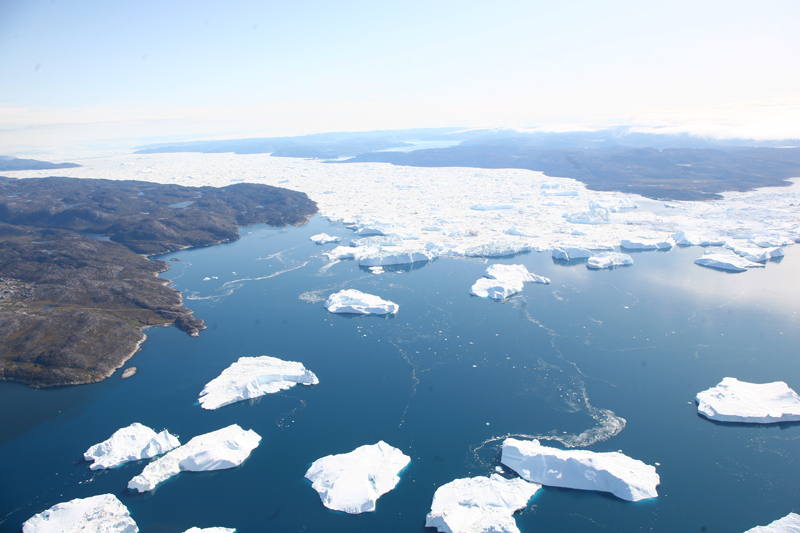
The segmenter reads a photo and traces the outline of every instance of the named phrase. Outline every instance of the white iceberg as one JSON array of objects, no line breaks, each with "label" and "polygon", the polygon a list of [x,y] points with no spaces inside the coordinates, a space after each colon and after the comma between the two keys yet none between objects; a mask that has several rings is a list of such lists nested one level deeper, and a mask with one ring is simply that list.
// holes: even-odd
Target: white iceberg
[{"label": "white iceberg", "polygon": [[633,264],[633,260],[630,255],[614,252],[604,252],[590,257],[587,263],[587,268],[592,269],[608,269],[619,266],[627,266]]},{"label": "white iceberg", "polygon": [[224,428],[192,438],[188,443],[173,450],[162,457],[148,464],[142,473],[129,481],[128,488],[140,492],[150,491],[159,483],[176,475],[182,471],[209,471],[233,468],[244,462],[259,444],[261,437],[252,430],[244,430],[239,426],[234,424]]},{"label": "white iceberg", "polygon": [[322,234],[317,234],[310,237],[311,241],[317,244],[323,244],[340,242],[341,238],[337,236],[331,236],[325,233],[320,233]]},{"label": "white iceberg", "polygon": [[550,279],[529,272],[525,266],[520,264],[507,265],[503,264],[493,264],[487,268],[484,274],[485,278],[506,280],[517,279],[524,282],[533,282],[545,284],[550,284]]},{"label": "white iceberg", "polygon": [[371,236],[352,240],[351,239],[350,246],[353,247],[361,247],[368,246],[366,247],[383,246],[398,246],[402,245],[403,241],[401,238],[394,236]]},{"label": "white iceberg", "polygon": [[457,479],[438,488],[434,495],[430,513],[426,517],[426,527],[436,527],[439,532],[450,533],[520,533],[513,516],[514,512],[527,506],[528,501],[542,485],[531,483],[519,478],[507,479],[494,473],[491,477],[480,477]]},{"label": "white iceberg", "polygon": [[592,208],[587,211],[567,213],[561,216],[571,223],[578,224],[588,224],[592,225],[609,224],[610,222],[608,209],[603,208]]},{"label": "white iceberg", "polygon": [[770,423],[800,421],[800,396],[783,381],[761,384],[744,382],[726,376],[717,386],[697,394],[698,413],[710,419],[723,422]]},{"label": "white iceberg", "polygon": [[314,385],[319,383],[318,379],[314,373],[306,369],[302,363],[283,360],[265,355],[258,357],[242,357],[223,371],[219,376],[208,383],[200,393],[199,403],[203,409],[211,410],[240,401],[256,398],[265,395],[288,389],[297,384]]},{"label": "white iceberg", "polygon": [[472,286],[470,292],[472,295],[485,298],[487,297],[497,300],[502,300],[510,296],[519,292],[523,289],[523,281],[516,279],[507,280],[501,279],[491,279],[483,277],[479,279]]},{"label": "white iceberg", "polygon": [[342,246],[337,246],[337,247],[327,252],[323,253],[330,261],[342,260],[343,259],[355,259],[355,252],[354,248],[350,247]]},{"label": "white iceberg", "polygon": [[181,442],[166,430],[158,434],[150,428],[139,423],[134,423],[129,426],[119,429],[108,439],[92,446],[84,453],[84,458],[88,461],[94,461],[89,468],[93,470],[115,468],[128,462],[151,458],[165,453],[179,446]]},{"label": "white iceberg", "polygon": [[774,258],[783,257],[784,255],[783,249],[779,247],[768,248],[754,247],[744,247],[728,246],[732,251],[738,255],[750,261],[755,262],[762,263]]},{"label": "white iceberg", "polygon": [[514,209],[514,205],[485,205],[478,204],[470,206],[472,210],[480,211],[495,210],[509,210]]},{"label": "white iceberg", "polygon": [[425,250],[384,250],[379,247],[370,249],[370,253],[356,254],[359,266],[363,266],[367,267],[397,265],[428,261],[436,258],[436,254],[430,252]]},{"label": "white iceberg", "polygon": [[800,533],[800,515],[795,513],[791,513],[786,516],[771,523],[765,526],[758,526],[748,530],[744,533]]},{"label": "white iceberg", "polygon": [[725,240],[719,237],[700,235],[696,235],[682,231],[678,231],[670,237],[675,241],[676,244],[684,246],[722,246],[725,244]]},{"label": "white iceberg", "polygon": [[695,260],[693,263],[706,267],[738,272],[745,272],[748,268],[763,267],[765,265],[754,262],[733,254],[711,253]]},{"label": "white iceberg", "polygon": [[656,487],[660,484],[660,479],[654,467],[618,452],[597,453],[586,450],[565,450],[542,446],[538,440],[525,441],[509,438],[504,441],[502,451],[501,462],[516,472],[525,480],[549,486],[609,492],[624,500],[633,501],[657,497]]},{"label": "white iceberg", "polygon": [[393,302],[381,299],[380,297],[362,292],[354,289],[346,289],[331,295],[326,302],[325,305],[329,312],[335,313],[354,314],[362,314],[366,315],[371,314],[382,315],[398,313],[399,305]]},{"label": "white iceberg", "polygon": [[237,529],[233,528],[215,527],[204,528],[192,527],[183,533],[235,533]]},{"label": "white iceberg", "polygon": [[534,247],[531,243],[506,240],[498,240],[490,243],[469,247],[462,254],[467,257],[502,257],[515,255],[519,253],[531,251]]},{"label": "white iceberg", "polygon": [[315,461],[304,476],[312,482],[312,488],[318,492],[324,506],[330,509],[342,511],[351,514],[374,511],[377,499],[394,488],[400,479],[398,474],[410,463],[410,458],[397,449],[380,440],[377,444],[362,446],[349,453],[326,456]]},{"label": "white iceberg", "polygon": [[103,494],[83,499],[79,498],[66,502],[57,504],[49,509],[33,516],[24,523],[22,527],[23,533],[138,533],[139,529],[131,517],[128,510],[117,497],[111,494]]},{"label": "white iceberg", "polygon": [[761,248],[770,248],[786,246],[795,243],[795,240],[786,236],[780,235],[758,235],[750,239],[750,242]]},{"label": "white iceberg", "polygon": [[561,245],[554,248],[553,247],[552,254],[553,259],[558,259],[567,261],[577,259],[590,258],[593,254],[592,250],[575,246],[565,246]]},{"label": "white iceberg", "polygon": [[674,240],[670,238],[662,241],[641,239],[635,240],[623,239],[620,244],[620,248],[631,250],[640,250],[644,251],[661,250],[667,250],[672,248],[675,244]]}]

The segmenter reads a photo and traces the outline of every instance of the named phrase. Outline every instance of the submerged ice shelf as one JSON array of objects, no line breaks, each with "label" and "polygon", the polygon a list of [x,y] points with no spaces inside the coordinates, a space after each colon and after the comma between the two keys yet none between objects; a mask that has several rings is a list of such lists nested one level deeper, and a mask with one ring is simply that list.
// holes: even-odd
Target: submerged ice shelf
[{"label": "submerged ice shelf", "polygon": [[138,423],[134,423],[129,426],[119,429],[108,439],[89,448],[84,454],[85,460],[94,462],[89,468],[93,470],[115,468],[129,462],[151,458],[165,453],[179,446],[181,442],[166,430],[157,434],[150,428]]},{"label": "submerged ice shelf", "polygon": [[727,376],[716,386],[697,394],[698,413],[710,419],[722,422],[765,423],[791,422],[800,421],[800,396],[783,381],[761,384],[743,382]]},{"label": "submerged ice shelf", "polygon": [[86,498],[77,498],[68,502],[60,503],[28,519],[22,526],[23,533],[137,533],[139,529],[131,517],[128,510],[117,497],[111,494],[103,494]]}]

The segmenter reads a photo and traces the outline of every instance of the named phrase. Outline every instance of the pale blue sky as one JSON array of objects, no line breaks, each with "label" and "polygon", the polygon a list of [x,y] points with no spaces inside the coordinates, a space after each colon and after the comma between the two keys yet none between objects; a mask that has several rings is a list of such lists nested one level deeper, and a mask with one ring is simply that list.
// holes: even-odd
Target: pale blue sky
[{"label": "pale blue sky", "polygon": [[[779,132],[798,126],[781,123],[781,116],[795,117],[800,93],[800,2],[747,2],[431,2],[298,2],[51,0],[0,0],[0,130],[0,143],[33,142],[43,147],[67,138],[88,140],[169,136],[198,137],[253,132],[288,134],[355,129],[437,126],[571,127],[625,122],[716,130]],[[757,110],[766,108],[767,124]]]}]

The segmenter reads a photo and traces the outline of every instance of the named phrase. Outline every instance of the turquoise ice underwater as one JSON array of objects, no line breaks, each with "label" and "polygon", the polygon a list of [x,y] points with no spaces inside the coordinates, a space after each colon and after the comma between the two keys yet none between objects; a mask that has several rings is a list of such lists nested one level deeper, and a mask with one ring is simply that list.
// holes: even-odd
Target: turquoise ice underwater
[{"label": "turquoise ice underwater", "polygon": [[[19,531],[23,521],[59,502],[105,493],[115,494],[126,505],[142,531],[180,532],[193,526],[233,526],[239,531],[423,531],[435,488],[455,479],[492,473],[499,460],[499,446],[506,435],[549,438],[548,446],[583,442],[590,451],[619,451],[650,464],[659,463],[659,498],[633,504],[603,493],[544,487],[515,518],[521,531],[697,531],[742,532],[799,510],[800,425],[717,424],[697,416],[694,396],[728,376],[752,382],[783,381],[800,388],[800,367],[797,363],[800,253],[788,246],[785,259],[739,275],[704,269],[691,263],[704,252],[696,247],[633,254],[634,266],[592,272],[582,263],[556,263],[544,252],[497,259],[441,259],[373,274],[348,260],[330,266],[320,253],[336,245],[313,245],[308,236],[324,231],[348,241],[352,232],[318,217],[298,228],[243,227],[238,242],[168,254],[161,259],[181,258],[164,274],[208,327],[197,340],[173,328],[150,328],[141,351],[126,364],[139,368],[134,378],[120,381],[118,373],[100,384],[37,391],[12,383],[0,383],[3,472],[0,494],[0,531]],[[262,436],[261,444],[239,468],[206,473],[182,473],[144,495],[133,494],[124,487],[145,466],[143,461],[109,471],[90,472],[82,453],[133,421],[180,435],[181,441],[235,423]],[[379,499],[376,512],[352,515],[327,510],[303,475],[315,459],[384,440],[412,457],[396,488]],[[321,382],[206,412],[196,404],[201,388],[239,357],[261,355],[302,362]],[[525,264],[531,272],[551,278],[551,285],[527,284],[522,292],[501,303],[469,296],[469,288],[491,263]],[[341,288],[356,288],[400,304],[395,317],[330,315],[323,306],[324,298]],[[626,421],[623,430],[611,424],[618,416]]]}]

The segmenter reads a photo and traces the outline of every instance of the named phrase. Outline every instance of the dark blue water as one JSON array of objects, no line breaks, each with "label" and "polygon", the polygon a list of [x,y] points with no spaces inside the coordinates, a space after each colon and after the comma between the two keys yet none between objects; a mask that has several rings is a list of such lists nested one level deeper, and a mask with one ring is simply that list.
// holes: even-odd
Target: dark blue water
[{"label": "dark blue water", "polygon": [[[588,271],[584,264],[555,264],[548,254],[533,253],[490,262],[521,263],[554,281],[549,285],[527,284],[523,292],[502,303],[471,297],[468,289],[486,268],[485,260],[442,260],[374,275],[347,261],[328,267],[319,253],[335,245],[315,246],[307,237],[321,231],[349,238],[349,231],[318,218],[300,228],[245,227],[239,242],[173,253],[168,277],[209,328],[193,339],[174,328],[150,328],[141,351],[127,363],[139,372],[125,381],[116,374],[100,384],[38,391],[12,383],[0,383],[0,531],[18,531],[27,518],[59,502],[109,492],[122,499],[143,532],[179,532],[194,526],[235,526],[240,533],[268,531],[423,531],[435,488],[456,478],[492,473],[504,435],[550,437],[550,445],[581,444],[594,451],[618,450],[657,467],[661,478],[658,499],[632,504],[601,493],[543,488],[516,519],[522,532],[547,531],[677,531],[740,532],[800,510],[800,425],[750,426],[716,424],[697,416],[693,396],[728,376],[755,382],[783,380],[799,391],[800,252],[788,247],[785,260],[742,274],[728,274],[692,265],[702,248],[634,254],[635,266],[608,271]],[[182,440],[235,423],[262,435],[262,443],[239,469],[206,473],[182,473],[142,496],[127,492],[126,483],[144,467],[142,462],[99,473],[90,471],[81,453],[133,421],[178,434]],[[383,440],[413,457],[398,486],[378,501],[377,512],[354,516],[327,510],[303,476],[313,460]],[[321,379],[318,386],[302,387],[209,412],[195,404],[202,387],[238,358],[265,354],[302,362]],[[397,302],[401,308],[396,318],[331,316],[320,301],[340,288],[356,288]],[[614,434],[614,417],[625,418],[625,428]]]}]

